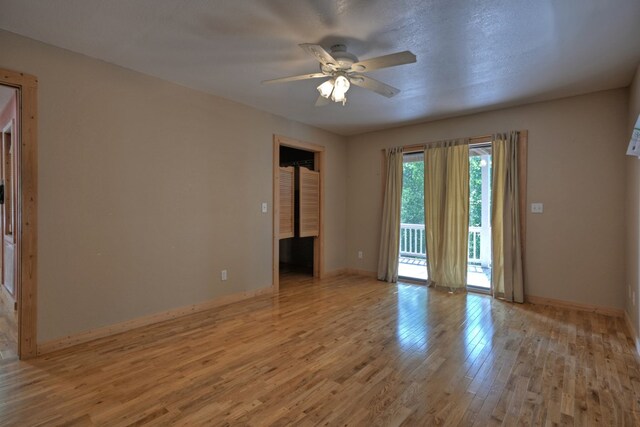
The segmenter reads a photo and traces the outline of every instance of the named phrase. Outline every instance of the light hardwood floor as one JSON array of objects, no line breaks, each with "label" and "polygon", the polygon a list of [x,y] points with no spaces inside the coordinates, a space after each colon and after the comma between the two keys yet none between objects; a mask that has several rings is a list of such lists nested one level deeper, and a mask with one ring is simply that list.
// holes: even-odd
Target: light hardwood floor
[{"label": "light hardwood floor", "polygon": [[0,364],[0,422],[4,425],[171,425],[438,425],[640,425],[640,393],[639,364],[622,320],[602,315],[541,306],[507,304],[482,295],[449,294],[410,284],[392,285],[361,277],[344,275],[321,281],[284,279],[279,295],[268,295],[87,343],[30,361]]}]

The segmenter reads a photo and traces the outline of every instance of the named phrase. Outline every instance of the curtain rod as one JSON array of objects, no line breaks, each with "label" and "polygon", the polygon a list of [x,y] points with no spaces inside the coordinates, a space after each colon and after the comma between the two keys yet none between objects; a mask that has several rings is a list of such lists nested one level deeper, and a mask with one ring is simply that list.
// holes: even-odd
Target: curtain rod
[{"label": "curtain rod", "polygon": [[[469,141],[469,145],[478,145],[487,143],[491,142],[493,135],[482,135],[484,136],[479,136],[468,138]],[[425,149],[428,145],[436,143],[438,141],[434,141],[423,144],[418,144],[403,146],[403,152],[407,153],[420,151]]]}]

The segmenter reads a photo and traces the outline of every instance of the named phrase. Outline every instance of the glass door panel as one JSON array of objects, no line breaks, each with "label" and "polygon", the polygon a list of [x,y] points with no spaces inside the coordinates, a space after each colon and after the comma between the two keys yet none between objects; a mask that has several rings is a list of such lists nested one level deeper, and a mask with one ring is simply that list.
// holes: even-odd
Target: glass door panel
[{"label": "glass door panel", "polygon": [[423,152],[405,154],[403,166],[403,181],[401,215],[399,268],[399,276],[413,279],[426,281],[428,277],[427,271],[426,247],[424,217],[424,156]]}]

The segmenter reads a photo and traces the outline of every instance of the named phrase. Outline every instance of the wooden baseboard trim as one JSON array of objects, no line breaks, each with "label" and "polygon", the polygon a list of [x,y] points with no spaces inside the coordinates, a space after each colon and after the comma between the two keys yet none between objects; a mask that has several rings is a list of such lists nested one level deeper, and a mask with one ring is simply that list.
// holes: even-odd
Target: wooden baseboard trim
[{"label": "wooden baseboard trim", "polygon": [[214,299],[191,305],[168,310],[164,312],[157,313],[129,320],[115,324],[99,328],[78,333],[38,344],[37,349],[38,356],[98,339],[128,331],[137,328],[208,310],[214,308],[230,304],[265,294],[269,294],[273,292],[273,286],[269,287],[222,296]]},{"label": "wooden baseboard trim", "polygon": [[635,344],[636,356],[640,357],[640,339],[637,332],[634,327],[632,322],[627,311],[625,309],[624,312],[624,317],[628,332],[632,338]]},{"label": "wooden baseboard trim", "polygon": [[378,273],[365,270],[356,269],[348,268],[347,270],[346,268],[346,273],[351,274],[368,277],[375,278],[377,278],[377,274]]},{"label": "wooden baseboard trim", "polygon": [[615,308],[598,306],[574,302],[554,299],[529,295],[526,295],[526,302],[539,305],[545,305],[573,309],[581,311],[586,311],[621,318],[624,314],[624,310]]},{"label": "wooden baseboard trim", "polygon": [[327,272],[323,274],[323,278],[330,278],[345,274],[348,272],[348,269],[344,268],[343,269],[339,269],[329,272]]}]

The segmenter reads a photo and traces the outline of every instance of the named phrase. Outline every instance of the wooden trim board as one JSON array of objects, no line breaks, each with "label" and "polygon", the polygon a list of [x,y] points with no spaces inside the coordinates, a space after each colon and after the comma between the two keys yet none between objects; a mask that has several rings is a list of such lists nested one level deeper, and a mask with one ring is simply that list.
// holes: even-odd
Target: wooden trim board
[{"label": "wooden trim board", "polygon": [[604,307],[581,303],[548,298],[529,295],[525,295],[526,302],[538,305],[545,305],[573,309],[581,311],[586,311],[610,316],[617,317],[623,317],[624,311],[621,309],[609,307]]},{"label": "wooden trim board", "polygon": [[274,142],[276,142],[280,145],[303,150],[314,152],[324,152],[325,148],[324,146],[302,141],[284,136],[275,134],[274,137]]},{"label": "wooden trim board", "polygon": [[273,178],[273,204],[272,211],[273,215],[272,254],[272,286],[276,292],[279,288],[279,216],[280,212],[279,203],[279,176],[278,172],[280,167],[280,147],[283,146],[314,152],[314,170],[319,172],[320,198],[319,236],[314,238],[314,245],[313,276],[317,278],[324,278],[324,216],[325,186],[325,147],[323,146],[302,141],[280,135],[273,134]]},{"label": "wooden trim board", "polygon": [[323,275],[323,278],[329,278],[338,276],[346,274],[348,274],[348,269],[346,268],[342,268],[344,269],[340,269],[329,272],[325,272]]},{"label": "wooden trim board", "polygon": [[377,278],[377,272],[370,271],[357,269],[348,268],[347,270],[346,270],[348,274],[350,274],[367,277],[373,278]]},{"label": "wooden trim board", "polygon": [[[628,317],[624,310],[615,308],[597,306],[586,304],[548,298],[527,295],[525,298],[526,302],[532,304],[553,306],[561,308],[567,308],[582,311],[586,311],[616,317]],[[370,271],[349,268],[345,270],[349,274],[375,278],[377,273]],[[640,338],[636,337],[636,345],[640,354]],[[631,326],[631,322],[627,319],[628,325],[631,331],[635,332]]]},{"label": "wooden trim board", "polygon": [[272,226],[273,230],[272,243],[272,286],[275,290],[279,289],[279,239],[280,230],[279,226],[280,210],[280,194],[279,190],[280,186],[279,176],[280,160],[280,145],[275,136],[274,135],[273,152],[273,178],[273,196],[272,209],[273,221]]},{"label": "wooden trim board", "polygon": [[37,199],[37,172],[38,168],[37,143],[37,125],[38,121],[37,102],[38,79],[34,76],[0,68],[0,84],[18,89],[18,153],[18,199],[16,229],[18,237],[16,244],[16,253],[17,273],[15,278],[16,284],[16,297],[18,309],[18,353],[20,360],[37,356]]},{"label": "wooden trim board", "polygon": [[313,268],[314,277],[319,278],[324,278],[324,218],[325,212],[324,208],[325,204],[325,156],[324,147],[320,147],[317,151],[314,152],[314,170],[319,173],[319,235],[314,238],[314,264]]},{"label": "wooden trim board", "polygon": [[95,329],[90,330],[52,340],[38,345],[38,355],[42,355],[100,338],[117,334],[138,328],[215,308],[273,292],[273,286],[269,287],[222,296],[214,299],[199,303],[137,318]]}]

